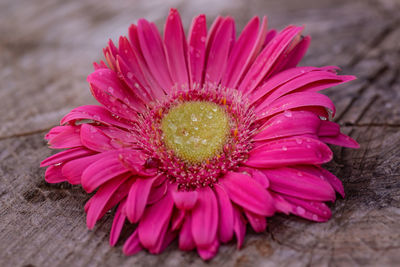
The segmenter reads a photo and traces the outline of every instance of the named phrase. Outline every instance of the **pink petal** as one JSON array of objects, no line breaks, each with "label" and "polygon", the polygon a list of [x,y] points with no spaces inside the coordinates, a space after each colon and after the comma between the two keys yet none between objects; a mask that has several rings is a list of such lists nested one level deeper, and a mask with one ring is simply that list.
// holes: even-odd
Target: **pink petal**
[{"label": "pink petal", "polygon": [[112,125],[124,128],[131,128],[131,123],[121,118],[117,118],[113,116],[107,109],[101,106],[91,105],[87,105],[85,106],[81,106],[74,109],[69,113],[61,120],[60,124],[73,123],[78,120],[91,120],[102,123],[106,125]]},{"label": "pink petal", "polygon": [[147,203],[149,204],[149,205],[159,201],[162,197],[163,198],[166,193],[168,189],[168,187],[167,183],[165,183],[159,186],[155,186],[156,180],[154,183],[153,181],[153,186],[148,197]]},{"label": "pink petal", "polygon": [[265,141],[278,138],[309,134],[316,135],[318,131],[321,121],[319,117],[315,114],[311,112],[305,111],[286,111],[273,117],[264,124],[265,125],[260,132],[255,135],[253,139],[255,141]]},{"label": "pink petal", "polygon": [[176,232],[172,232],[168,230],[163,235],[156,247],[152,248],[149,249],[149,252],[153,254],[158,254],[164,251],[169,244],[174,240],[176,236]]},{"label": "pink petal", "polygon": [[248,159],[244,164],[245,166],[260,168],[268,168],[291,165],[294,164],[322,164],[328,162],[332,159],[332,152],[327,145],[317,140],[306,137],[297,137],[295,138],[280,139],[278,140],[269,142],[252,150]]},{"label": "pink petal", "polygon": [[166,94],[162,88],[158,83],[151,73],[147,64],[144,58],[142,50],[140,46],[138,28],[136,25],[132,24],[129,29],[129,35],[130,43],[135,56],[130,60],[136,61],[133,63],[138,64],[138,67],[133,67],[144,74],[142,78],[139,74],[139,72],[134,72],[135,76],[139,79],[140,77],[141,84],[147,88],[149,93],[153,96],[154,99],[158,99],[164,96]]},{"label": "pink petal", "polygon": [[270,42],[266,46],[256,59],[254,63],[250,68],[239,88],[240,91],[245,92],[251,92],[264,78],[268,76],[268,72],[272,70],[273,67],[277,62],[280,56],[288,47],[292,41],[303,29],[302,27],[289,26],[280,33]]},{"label": "pink petal", "polygon": [[227,87],[232,88],[236,88],[242,76],[248,68],[250,64],[254,59],[255,55],[257,55],[265,38],[266,34],[267,21],[265,16],[262,23],[260,31],[259,30],[259,17],[254,17],[246,26],[243,30],[240,36],[237,41],[234,45],[231,53],[229,57],[227,69],[223,77],[221,84]]},{"label": "pink petal", "polygon": [[125,255],[133,255],[141,251],[142,249],[142,247],[140,243],[138,232],[138,230],[135,230],[133,234],[127,239],[123,247],[123,251]]},{"label": "pink petal", "polygon": [[274,204],[277,210],[278,211],[287,214],[291,213],[293,208],[292,209],[292,205],[285,200],[281,195],[277,193],[271,192],[271,196],[272,196],[274,200]]},{"label": "pink petal", "polygon": [[219,244],[218,240],[215,239],[209,246],[202,248],[197,247],[199,248],[197,250],[200,256],[203,260],[209,260],[213,258],[217,253],[218,252]]},{"label": "pink petal", "polygon": [[89,82],[91,91],[94,97],[111,112],[122,117],[126,119],[131,120],[137,117],[137,113],[145,110],[143,103],[131,93],[127,87],[121,83],[116,74],[112,71],[108,69],[101,69],[94,72],[88,76],[87,81]]},{"label": "pink petal", "polygon": [[319,126],[318,132],[318,136],[335,136],[339,134],[340,132],[340,126],[337,124],[333,122],[329,121],[321,121],[320,128]]},{"label": "pink petal", "polygon": [[146,209],[139,223],[138,229],[140,241],[143,246],[150,250],[156,249],[163,240],[172,214],[173,206],[173,200],[171,194],[167,193],[163,199],[156,203],[146,208]]},{"label": "pink petal", "polygon": [[132,149],[126,149],[124,150],[118,150],[121,152],[118,156],[119,160],[123,166],[133,174],[137,176],[144,177],[152,177],[156,176],[157,172],[157,170],[156,169],[148,168],[145,167],[146,157],[141,151]]},{"label": "pink petal", "polygon": [[96,193],[91,199],[90,204],[87,211],[87,228],[92,229],[97,221],[102,217],[102,213],[105,208],[107,204],[110,200],[119,187],[127,180],[128,176],[121,176],[102,185]]},{"label": "pink petal", "polygon": [[263,232],[266,230],[267,224],[266,218],[263,216],[258,215],[248,211],[245,211],[246,216],[251,226],[255,232],[260,233],[258,232]]},{"label": "pink petal", "polygon": [[304,218],[315,221],[319,222],[323,222],[328,221],[332,214],[331,211],[327,205],[321,202],[317,202],[309,201],[298,199],[293,197],[285,196],[284,198],[293,205],[292,213]]},{"label": "pink petal", "polygon": [[92,192],[98,187],[104,183],[112,179],[117,176],[128,172],[128,169],[123,166],[120,161],[119,158],[120,151],[111,151],[107,153],[103,153],[102,157],[91,164],[83,171],[81,180],[82,186],[88,193]]},{"label": "pink petal", "polygon": [[110,233],[110,238],[109,240],[110,246],[115,246],[118,240],[123,227],[125,222],[126,218],[125,214],[122,213],[122,210],[125,208],[126,200],[123,200],[119,205],[114,216],[113,222]]},{"label": "pink petal", "polygon": [[300,166],[296,166],[296,168],[304,172],[308,172],[310,174],[320,178],[324,180],[330,184],[343,198],[344,196],[344,189],[342,183],[338,178],[328,171],[319,166],[307,165],[302,165]]},{"label": "pink petal", "polygon": [[[132,92],[140,98],[147,101],[153,100],[160,97],[164,95],[163,91],[157,83],[154,87],[154,83],[149,82],[145,74],[147,68],[143,59],[141,58],[140,51],[137,51],[137,47],[133,48],[126,37],[120,37],[119,42],[119,54],[117,57],[117,65],[118,69],[127,85],[130,87]],[[137,35],[137,29],[131,26],[130,31],[135,31],[134,29],[136,29],[136,33]],[[149,83],[152,85],[150,87]]]},{"label": "pink petal", "polygon": [[241,172],[249,175],[259,183],[261,184],[263,188],[268,188],[269,186],[269,181],[268,179],[263,172],[257,169],[245,167],[244,168],[243,166],[238,169],[238,172]]},{"label": "pink petal", "polygon": [[177,189],[176,189],[172,191],[172,195],[176,206],[180,209],[185,210],[189,210],[193,209],[198,199],[198,192],[196,191],[177,191]]},{"label": "pink petal", "polygon": [[231,200],[246,210],[253,212],[260,215],[267,216],[271,216],[275,211],[273,204],[272,198],[268,192],[268,191],[264,189],[262,185],[248,175],[240,173],[227,172],[224,177],[220,179],[220,184],[224,187],[228,194]]},{"label": "pink petal", "polygon": [[103,68],[108,68],[106,64],[105,64],[103,60],[101,60],[100,63],[94,62],[93,61],[93,66],[95,70]]},{"label": "pink petal", "polygon": [[127,199],[127,203],[125,208],[126,214],[130,222],[135,223],[139,221],[142,216],[145,209],[150,191],[154,181],[155,181],[156,177],[155,178],[141,179],[139,177],[131,187]]},{"label": "pink petal", "polygon": [[290,51],[286,58],[286,61],[281,65],[285,65],[279,70],[292,68],[297,66],[306,53],[310,44],[311,40],[310,36],[306,36],[292,49],[294,50]]},{"label": "pink petal", "polygon": [[192,211],[192,230],[193,238],[198,248],[206,248],[210,246],[215,240],[218,226],[218,221],[219,217],[218,210],[218,205],[216,197],[214,192],[210,188],[206,187],[198,190],[198,198],[196,207]]},{"label": "pink petal", "polygon": [[185,217],[185,220],[180,231],[179,238],[179,249],[184,251],[188,251],[193,250],[196,246],[196,245],[193,238],[192,229],[192,217],[189,215]]},{"label": "pink petal", "polygon": [[167,94],[171,89],[173,84],[170,75],[164,50],[164,46],[161,39],[160,35],[154,23],[150,23],[143,19],[138,20],[138,34],[140,46],[144,58],[147,64],[152,75],[160,85]]},{"label": "pink petal", "polygon": [[171,230],[174,231],[175,231],[181,228],[186,217],[186,212],[183,210],[178,209],[174,209],[174,210],[171,222]]},{"label": "pink petal", "polygon": [[59,126],[52,128],[46,136],[46,140],[47,139],[50,146],[50,148],[57,149],[69,148],[82,146],[81,140],[80,137],[80,127],[76,126]]},{"label": "pink petal", "polygon": [[319,70],[319,68],[307,66],[303,67],[298,67],[282,71],[273,76],[265,81],[265,83],[260,86],[253,91],[249,95],[252,105],[264,97],[269,95],[273,92],[278,88],[280,88],[287,83],[300,77],[310,72]]},{"label": "pink petal", "polygon": [[231,240],[233,235],[233,227],[234,221],[232,204],[230,199],[224,188],[219,185],[220,184],[215,184],[214,187],[217,197],[221,216],[219,216],[218,231],[218,236],[220,241],[225,243]]},{"label": "pink petal", "polygon": [[327,143],[340,146],[352,148],[358,148],[360,147],[358,143],[355,140],[348,136],[341,133],[340,134],[334,137],[330,137],[324,136],[326,137],[320,137],[319,139],[324,142]]},{"label": "pink petal", "polygon": [[277,31],[274,29],[268,31],[265,37],[265,39],[262,45],[262,49],[272,40],[274,39],[277,34]]},{"label": "pink petal", "polygon": [[116,149],[110,144],[111,140],[108,136],[107,136],[98,128],[89,124],[82,124],[80,133],[82,145],[94,151],[100,152],[104,152]]},{"label": "pink petal", "polygon": [[187,45],[185,36],[180,16],[176,9],[171,8],[170,12],[166,21],[164,32],[164,42],[166,50],[168,64],[173,82],[182,85],[189,84],[187,65]]},{"label": "pink petal", "polygon": [[50,166],[46,169],[45,176],[45,181],[49,183],[58,183],[62,182],[67,181],[67,179],[66,177],[62,175],[61,168],[62,170],[62,165],[58,165],[56,166]]},{"label": "pink petal", "polygon": [[345,195],[345,194],[342,182],[334,175],[328,171],[320,167],[319,166],[319,170],[323,176],[331,185],[344,199]]},{"label": "pink petal", "polygon": [[336,109],[333,103],[330,98],[324,95],[318,93],[310,92],[302,92],[300,93],[292,93],[288,95],[282,97],[278,99],[273,102],[269,106],[264,109],[257,107],[255,111],[259,120],[264,118],[269,117],[283,111],[296,108],[312,106],[315,106],[327,108],[332,111],[332,117],[334,117]]},{"label": "pink petal", "polygon": [[240,212],[237,208],[235,208],[233,209],[234,213],[234,230],[237,240],[237,249],[239,249],[242,247],[246,231],[246,222]]},{"label": "pink petal", "polygon": [[81,147],[77,147],[79,148],[74,148],[66,150],[65,150],[54,155],[49,157],[41,162],[40,167],[44,167],[46,166],[58,164],[72,160],[78,158],[88,156],[94,154],[94,152],[85,148]]},{"label": "pink petal", "polygon": [[[140,70],[136,70],[135,67],[130,66],[128,62],[122,56],[118,55],[117,58],[116,64],[121,77],[126,84],[129,88],[131,93],[133,94],[144,103],[150,102],[156,99],[151,92],[158,92],[158,91],[150,89],[148,84],[147,84],[146,80],[142,81],[136,76]],[[127,40],[122,43],[127,43],[129,44]],[[129,53],[127,48],[125,53]],[[161,88],[160,89],[163,95]],[[159,96],[162,97],[162,95]]]},{"label": "pink petal", "polygon": [[203,69],[205,61],[205,54],[207,31],[206,20],[205,15],[199,15],[193,19],[191,27],[190,27],[188,40],[189,44],[189,67],[191,79],[191,82],[199,84],[202,82]]},{"label": "pink petal", "polygon": [[111,39],[110,39],[107,47],[103,49],[103,53],[105,57],[106,61],[109,66],[110,69],[114,71],[116,71],[115,56],[116,58],[117,52],[118,49],[117,49]]},{"label": "pink petal", "polygon": [[317,92],[327,88],[335,86],[354,79],[354,76],[339,76],[329,71],[321,69],[317,69],[319,70],[310,71],[303,74],[290,80],[274,90],[258,104],[257,110],[262,110],[268,108],[272,102],[281,97],[292,92]]},{"label": "pink petal", "polygon": [[72,184],[80,184],[81,182],[81,177],[83,172],[89,165],[103,157],[102,153],[99,153],[94,155],[75,159],[68,162],[63,165],[62,170],[62,174],[66,177],[67,177],[68,182]]},{"label": "pink petal", "polygon": [[205,82],[219,83],[227,65],[227,61],[232,44],[235,40],[232,37],[235,32],[235,26],[233,18],[228,17],[221,22],[221,24],[216,31],[212,42],[208,43],[209,47],[207,48],[208,54],[207,52],[205,75]]},{"label": "pink petal", "polygon": [[270,182],[270,187],[269,189],[279,193],[287,195],[304,199],[320,201],[334,201],[336,197],[333,189],[329,183],[319,177],[295,168],[279,168],[275,169],[269,169],[263,170],[264,173],[268,178]]}]

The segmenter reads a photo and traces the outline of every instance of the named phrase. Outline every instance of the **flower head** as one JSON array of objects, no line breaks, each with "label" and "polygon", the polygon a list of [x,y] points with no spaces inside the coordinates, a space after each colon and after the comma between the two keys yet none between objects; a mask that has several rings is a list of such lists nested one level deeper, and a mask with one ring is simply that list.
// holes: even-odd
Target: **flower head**
[{"label": "flower head", "polygon": [[159,253],[176,237],[179,241],[179,248],[183,250],[196,250],[203,259],[211,259],[217,252],[219,245],[235,238],[239,248],[243,243],[247,222],[257,232],[265,231],[267,223],[266,218],[277,212],[297,215],[310,220],[321,222],[329,219],[332,213],[324,201],[335,201],[335,191],[344,195],[341,181],[320,166],[332,159],[332,153],[326,143],[349,147],[358,147],[356,142],[340,132],[339,126],[330,120],[335,114],[335,107],[329,98],[317,91],[352,80],[354,76],[338,76],[336,67],[296,67],[308,48],[310,38],[302,36],[302,27],[290,26],[279,32],[267,29],[267,20],[256,17],[250,21],[237,39],[234,20],[229,17],[218,17],[207,32],[205,15],[194,18],[186,39],[178,11],[172,9],[166,21],[163,39],[154,24],[142,19],[129,28],[129,37],[120,37],[118,47],[110,41],[104,52],[106,62],[94,63],[95,71],[88,76],[91,92],[101,105],[91,105],[75,108],[61,120],[60,126],[54,127],[46,136],[51,148],[65,150],[44,160],[40,166],[47,166],[45,178],[48,183],[68,182],[81,185],[89,193],[97,191],[86,204],[87,225],[91,230],[97,221],[109,210],[116,206],[109,244],[115,245],[126,220],[135,225],[135,230],[125,242],[123,249],[126,254],[133,254],[144,248],[153,253]]}]

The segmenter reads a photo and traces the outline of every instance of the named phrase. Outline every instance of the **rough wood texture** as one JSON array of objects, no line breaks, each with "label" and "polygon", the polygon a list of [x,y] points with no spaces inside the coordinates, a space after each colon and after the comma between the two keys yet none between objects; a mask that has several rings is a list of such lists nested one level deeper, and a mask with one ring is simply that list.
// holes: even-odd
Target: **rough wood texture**
[{"label": "rough wood texture", "polygon": [[[399,71],[400,51],[400,1],[388,0],[345,0],[261,1],[182,1],[114,1],[107,3],[96,0],[74,1],[50,0],[2,0],[0,4],[0,242],[0,266],[196,266],[200,265],[231,266],[398,266],[400,259],[400,81]],[[121,241],[115,249],[108,246],[111,216],[105,216],[92,232],[86,229],[83,207],[88,197],[80,188],[66,185],[50,185],[44,182],[44,170],[38,168],[39,162],[52,153],[43,140],[44,132],[57,123],[61,116],[76,106],[94,102],[90,95],[85,79],[91,68],[91,63],[101,57],[101,50],[109,37],[115,40],[120,34],[125,34],[129,25],[140,17],[146,17],[161,26],[171,5],[180,9],[186,28],[195,14],[205,11],[210,21],[219,13],[234,15],[239,29],[254,15],[268,15],[272,27],[281,28],[288,24],[306,24],[306,33],[313,35],[313,41],[308,54],[302,64],[319,66],[327,64],[341,66],[346,74],[355,74],[360,78],[351,84],[327,91],[338,106],[337,120],[352,137],[359,141],[362,147],[358,150],[334,148],[335,158],[327,167],[343,180],[347,197],[332,204],[333,218],[327,223],[313,223],[291,216],[278,215],[269,220],[268,230],[261,234],[248,233],[242,250],[236,251],[235,244],[222,245],[219,255],[209,263],[205,263],[194,253],[180,252],[175,242],[163,254],[156,256],[143,252],[127,258],[121,252]]]}]

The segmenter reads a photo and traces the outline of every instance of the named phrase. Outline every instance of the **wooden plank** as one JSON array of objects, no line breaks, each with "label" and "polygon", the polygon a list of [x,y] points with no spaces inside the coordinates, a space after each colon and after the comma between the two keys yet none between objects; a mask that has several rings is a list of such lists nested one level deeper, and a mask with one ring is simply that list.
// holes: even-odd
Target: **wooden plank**
[{"label": "wooden plank", "polygon": [[[244,1],[167,1],[149,2],[145,1],[101,3],[95,0],[73,1],[34,0],[30,1],[17,0],[0,3],[0,171],[0,266],[207,266],[394,266],[400,262],[400,113],[399,46],[398,13],[400,9],[398,1],[330,1],[326,0]],[[340,65],[346,74],[357,74],[360,79],[351,84],[326,91],[338,106],[338,121],[350,135],[360,142],[362,148],[355,150],[333,147],[336,157],[326,167],[343,180],[347,197],[332,204],[333,218],[325,224],[312,223],[292,216],[277,215],[270,219],[266,233],[256,234],[249,231],[242,250],[237,251],[234,242],[221,246],[219,254],[209,263],[204,263],[195,252],[180,252],[175,241],[163,254],[154,256],[144,251],[128,258],[121,253],[122,240],[113,248],[109,248],[108,241],[112,215],[108,213],[91,232],[86,229],[83,207],[89,196],[79,187],[66,184],[51,185],[44,182],[44,170],[38,168],[39,162],[52,153],[43,140],[44,132],[57,123],[64,114],[74,107],[94,102],[90,95],[85,79],[91,70],[91,63],[101,57],[101,50],[110,36],[115,41],[119,35],[126,33],[128,25],[142,16],[154,21],[161,27],[170,5],[178,6],[187,29],[192,17],[198,13],[206,12],[210,20],[218,14],[230,14],[237,19],[237,28],[241,29],[253,15],[269,15],[270,26],[281,28],[288,24],[306,24],[306,33],[313,36],[312,48],[301,65]],[[122,241],[133,230],[128,227],[124,231]]]}]

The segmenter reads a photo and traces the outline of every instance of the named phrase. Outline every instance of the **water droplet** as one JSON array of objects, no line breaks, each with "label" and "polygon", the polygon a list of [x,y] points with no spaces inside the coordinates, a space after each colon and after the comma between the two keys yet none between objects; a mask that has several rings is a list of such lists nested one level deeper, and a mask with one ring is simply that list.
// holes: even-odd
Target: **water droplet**
[{"label": "water droplet", "polygon": [[195,122],[198,120],[195,114],[191,114],[191,119],[194,123]]},{"label": "water droplet", "polygon": [[178,136],[175,136],[174,139],[174,143],[180,145],[182,144],[182,137]]},{"label": "water droplet", "polygon": [[299,206],[296,207],[296,212],[300,215],[304,215],[305,213],[305,209],[303,207]]},{"label": "water droplet", "polygon": [[174,124],[169,124],[168,127],[174,132],[176,132],[177,128],[178,127]]},{"label": "water droplet", "polygon": [[289,118],[292,117],[292,112],[288,110],[287,109],[284,113],[284,116]]},{"label": "water droplet", "polygon": [[299,138],[296,138],[296,143],[298,144],[302,144],[303,142],[303,140]]},{"label": "water droplet", "polygon": [[200,142],[204,145],[208,144],[207,143],[207,140],[205,139],[204,139]]},{"label": "water droplet", "polygon": [[205,42],[206,41],[206,37],[202,36],[204,37],[201,37],[201,42]]},{"label": "water droplet", "polygon": [[137,88],[141,88],[140,87],[138,83],[136,83],[133,85]]},{"label": "water droplet", "polygon": [[317,221],[319,219],[317,215],[315,214],[313,214],[312,217],[313,220]]},{"label": "water droplet", "polygon": [[133,73],[129,72],[128,71],[127,76],[130,80],[131,79],[133,78]]},{"label": "water droplet", "polygon": [[98,130],[94,127],[90,127],[90,132],[92,133],[96,133],[97,131]]},{"label": "water droplet", "polygon": [[285,146],[283,146],[282,149],[283,151],[287,151],[289,149]]}]

